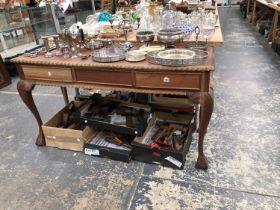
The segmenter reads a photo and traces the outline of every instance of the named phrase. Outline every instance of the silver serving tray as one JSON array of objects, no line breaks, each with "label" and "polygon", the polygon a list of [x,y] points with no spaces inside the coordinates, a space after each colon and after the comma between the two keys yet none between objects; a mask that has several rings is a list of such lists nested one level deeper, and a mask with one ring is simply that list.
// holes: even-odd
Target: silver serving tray
[{"label": "silver serving tray", "polygon": [[165,50],[158,53],[158,56],[163,59],[171,59],[175,60],[182,59],[190,59],[194,57],[195,56],[195,52],[191,50],[185,49],[168,49],[170,50]]},{"label": "silver serving tray", "polygon": [[195,54],[192,58],[188,59],[167,59],[161,58],[158,54],[163,51],[150,52],[146,55],[146,59],[149,63],[166,66],[180,67],[185,66],[193,65],[197,65],[206,63],[208,57],[208,53],[207,51],[199,50],[192,50],[196,53]]},{"label": "silver serving tray", "polygon": [[118,48],[102,48],[104,49],[95,50],[93,51],[92,56],[93,61],[105,63],[115,62],[120,61],[125,59],[125,53],[122,49]]}]

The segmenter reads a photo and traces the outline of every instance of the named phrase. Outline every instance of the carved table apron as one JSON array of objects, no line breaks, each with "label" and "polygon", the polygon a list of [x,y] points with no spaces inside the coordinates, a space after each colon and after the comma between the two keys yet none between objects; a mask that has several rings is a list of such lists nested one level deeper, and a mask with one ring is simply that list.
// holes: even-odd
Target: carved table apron
[{"label": "carved table apron", "polygon": [[20,79],[17,86],[19,94],[23,101],[33,114],[37,121],[39,130],[39,134],[36,141],[36,145],[41,146],[45,146],[45,140],[41,129],[42,121],[32,96],[32,91],[36,85],[56,86],[61,87],[65,102],[68,102],[66,87],[85,88],[90,88],[141,93],[167,94],[180,95],[188,95],[191,101],[196,104],[200,104],[199,130],[198,153],[198,158],[196,164],[196,168],[201,169],[207,169],[208,165],[203,150],[203,142],[212,113],[214,100],[213,95],[212,77],[214,68],[214,62],[213,47],[208,47],[209,56],[207,62],[202,65],[197,65],[181,67],[168,67],[150,64],[146,61],[134,63],[123,61],[112,63],[99,63],[95,62],[90,59],[85,60],[77,59],[67,59],[54,57],[45,59],[42,55],[35,58],[30,58],[22,56],[13,59],[13,63],[17,63]]}]

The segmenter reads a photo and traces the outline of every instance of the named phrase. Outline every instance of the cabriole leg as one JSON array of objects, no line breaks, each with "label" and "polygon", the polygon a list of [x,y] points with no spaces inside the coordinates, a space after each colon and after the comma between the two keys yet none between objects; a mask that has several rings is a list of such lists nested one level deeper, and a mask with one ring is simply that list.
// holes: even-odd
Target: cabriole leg
[{"label": "cabriole leg", "polygon": [[208,164],[206,156],[204,155],[203,146],[205,134],[206,134],[208,125],[210,121],[213,110],[214,102],[214,96],[213,91],[211,88],[209,93],[201,93],[200,102],[201,107],[200,110],[200,115],[199,132],[198,151],[198,158],[195,166],[197,169],[201,169],[205,170],[208,168]]},{"label": "cabriole leg", "polygon": [[39,133],[35,144],[39,146],[45,146],[45,139],[42,130],[41,125],[42,127],[42,121],[39,113],[33,99],[32,92],[35,86],[35,83],[30,81],[24,80],[20,80],[17,85],[17,88],[20,96],[23,101],[30,111],[31,111],[37,122],[39,130]]}]

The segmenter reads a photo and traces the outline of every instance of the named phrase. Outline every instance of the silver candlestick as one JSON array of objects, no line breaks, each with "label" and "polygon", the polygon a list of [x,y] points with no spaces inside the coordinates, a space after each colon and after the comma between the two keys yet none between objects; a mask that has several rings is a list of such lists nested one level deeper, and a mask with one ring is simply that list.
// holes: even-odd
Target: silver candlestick
[{"label": "silver candlestick", "polygon": [[56,50],[55,55],[58,56],[62,56],[62,54],[59,42],[59,35],[55,35],[51,36],[53,37],[56,47]]},{"label": "silver candlestick", "polygon": [[52,52],[51,54],[48,40],[49,36],[44,36],[40,37],[42,38],[44,45],[46,49],[45,57],[48,58],[52,57]]},{"label": "silver candlestick", "polygon": [[79,56],[79,50],[77,44],[78,46],[77,39],[77,35],[75,34],[71,34],[72,41],[72,45],[71,49],[72,53],[72,58],[78,58]]}]

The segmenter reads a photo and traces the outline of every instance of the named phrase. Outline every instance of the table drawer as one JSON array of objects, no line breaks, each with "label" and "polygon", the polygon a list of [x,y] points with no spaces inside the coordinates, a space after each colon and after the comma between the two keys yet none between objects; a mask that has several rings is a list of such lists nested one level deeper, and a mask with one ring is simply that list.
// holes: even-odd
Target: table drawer
[{"label": "table drawer", "polygon": [[132,86],[133,82],[132,81],[132,77],[130,72],[122,72],[101,70],[83,69],[75,69],[76,79],[79,82],[83,82],[99,84],[117,85],[128,86]]},{"label": "table drawer", "polygon": [[71,70],[72,69],[68,68],[55,67],[35,66],[23,65],[22,68],[24,75],[26,79],[32,79],[51,80],[68,81],[72,81],[72,77]]},{"label": "table drawer", "polygon": [[136,76],[136,86],[138,87],[159,88],[177,89],[200,90],[201,86],[201,74],[193,73],[184,74],[178,73],[179,74],[173,73],[174,74],[164,73],[137,73]]}]

